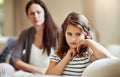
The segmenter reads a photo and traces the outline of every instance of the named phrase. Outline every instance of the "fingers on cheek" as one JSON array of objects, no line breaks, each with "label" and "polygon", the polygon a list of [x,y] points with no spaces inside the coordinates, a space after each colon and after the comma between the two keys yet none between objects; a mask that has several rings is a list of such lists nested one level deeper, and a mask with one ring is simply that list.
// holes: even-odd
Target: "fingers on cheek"
[{"label": "fingers on cheek", "polygon": [[73,54],[74,55],[77,53],[74,51]]},{"label": "fingers on cheek", "polygon": [[77,49],[78,54],[79,52],[79,51],[81,48],[81,46],[78,46]]},{"label": "fingers on cheek", "polygon": [[73,52],[73,56],[77,55],[78,53],[79,52],[75,51]]}]

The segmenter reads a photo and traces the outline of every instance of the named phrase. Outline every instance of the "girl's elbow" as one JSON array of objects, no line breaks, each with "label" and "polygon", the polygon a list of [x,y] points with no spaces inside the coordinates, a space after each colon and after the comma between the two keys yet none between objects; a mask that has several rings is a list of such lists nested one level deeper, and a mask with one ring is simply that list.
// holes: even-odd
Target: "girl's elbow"
[{"label": "girl's elbow", "polygon": [[47,71],[44,73],[47,75],[50,73]]},{"label": "girl's elbow", "polygon": [[51,71],[48,70],[44,73],[47,75],[52,75]]},{"label": "girl's elbow", "polygon": [[56,73],[58,72],[46,71],[45,74],[47,75],[51,75],[60,76],[61,74]]}]

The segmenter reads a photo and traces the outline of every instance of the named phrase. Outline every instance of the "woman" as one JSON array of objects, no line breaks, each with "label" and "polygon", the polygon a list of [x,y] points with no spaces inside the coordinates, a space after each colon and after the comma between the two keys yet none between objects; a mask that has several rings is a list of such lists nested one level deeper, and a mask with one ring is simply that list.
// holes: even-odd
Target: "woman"
[{"label": "woman", "polygon": [[19,37],[16,48],[14,50],[11,56],[10,63],[17,69],[18,69],[30,72],[39,73],[44,73],[45,70],[48,64],[49,60],[49,56],[51,53],[51,52],[55,50],[57,42],[58,35],[58,31],[56,26],[46,6],[41,0],[31,0],[27,3],[26,8],[26,14],[28,18],[29,18],[33,25],[33,26],[29,28],[24,30]]},{"label": "woman", "polygon": [[82,73],[84,70],[91,62],[99,59],[111,57],[111,56],[105,48],[98,43],[93,40],[93,37],[91,33],[93,31],[90,28],[89,22],[85,16],[81,14],[76,12],[71,12],[66,18],[62,25],[62,30],[61,35],[59,39],[59,43],[58,48],[56,54],[51,55],[51,58],[48,69],[47,68],[46,74],[56,75],[71,76],[75,77],[76,76],[78,77],[82,75]]}]

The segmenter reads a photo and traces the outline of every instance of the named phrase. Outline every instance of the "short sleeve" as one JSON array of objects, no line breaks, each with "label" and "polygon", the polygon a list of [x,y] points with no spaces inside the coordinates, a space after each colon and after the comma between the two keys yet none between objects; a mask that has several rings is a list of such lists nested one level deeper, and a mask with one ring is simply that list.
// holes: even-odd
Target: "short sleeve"
[{"label": "short sleeve", "polygon": [[87,56],[86,57],[91,61],[89,62],[93,62],[91,59],[91,54],[92,56],[93,52],[90,48],[87,52]]},{"label": "short sleeve", "polygon": [[58,63],[58,61],[59,63],[61,59],[55,54],[53,54],[50,56],[50,60]]},{"label": "short sleeve", "polygon": [[56,53],[55,52],[55,51],[53,47],[52,46],[50,56]]}]

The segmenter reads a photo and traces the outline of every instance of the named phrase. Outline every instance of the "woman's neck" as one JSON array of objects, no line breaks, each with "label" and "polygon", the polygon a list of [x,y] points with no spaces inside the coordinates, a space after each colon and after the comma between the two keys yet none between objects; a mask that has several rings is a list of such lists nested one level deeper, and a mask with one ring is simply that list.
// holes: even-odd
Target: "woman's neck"
[{"label": "woman's neck", "polygon": [[42,26],[35,26],[36,32],[36,34],[39,34],[43,33],[44,27],[44,25],[40,25]]},{"label": "woman's neck", "polygon": [[41,49],[42,47],[43,49],[43,35],[44,25],[40,26],[36,26],[35,28],[36,30],[34,43],[37,47]]}]

